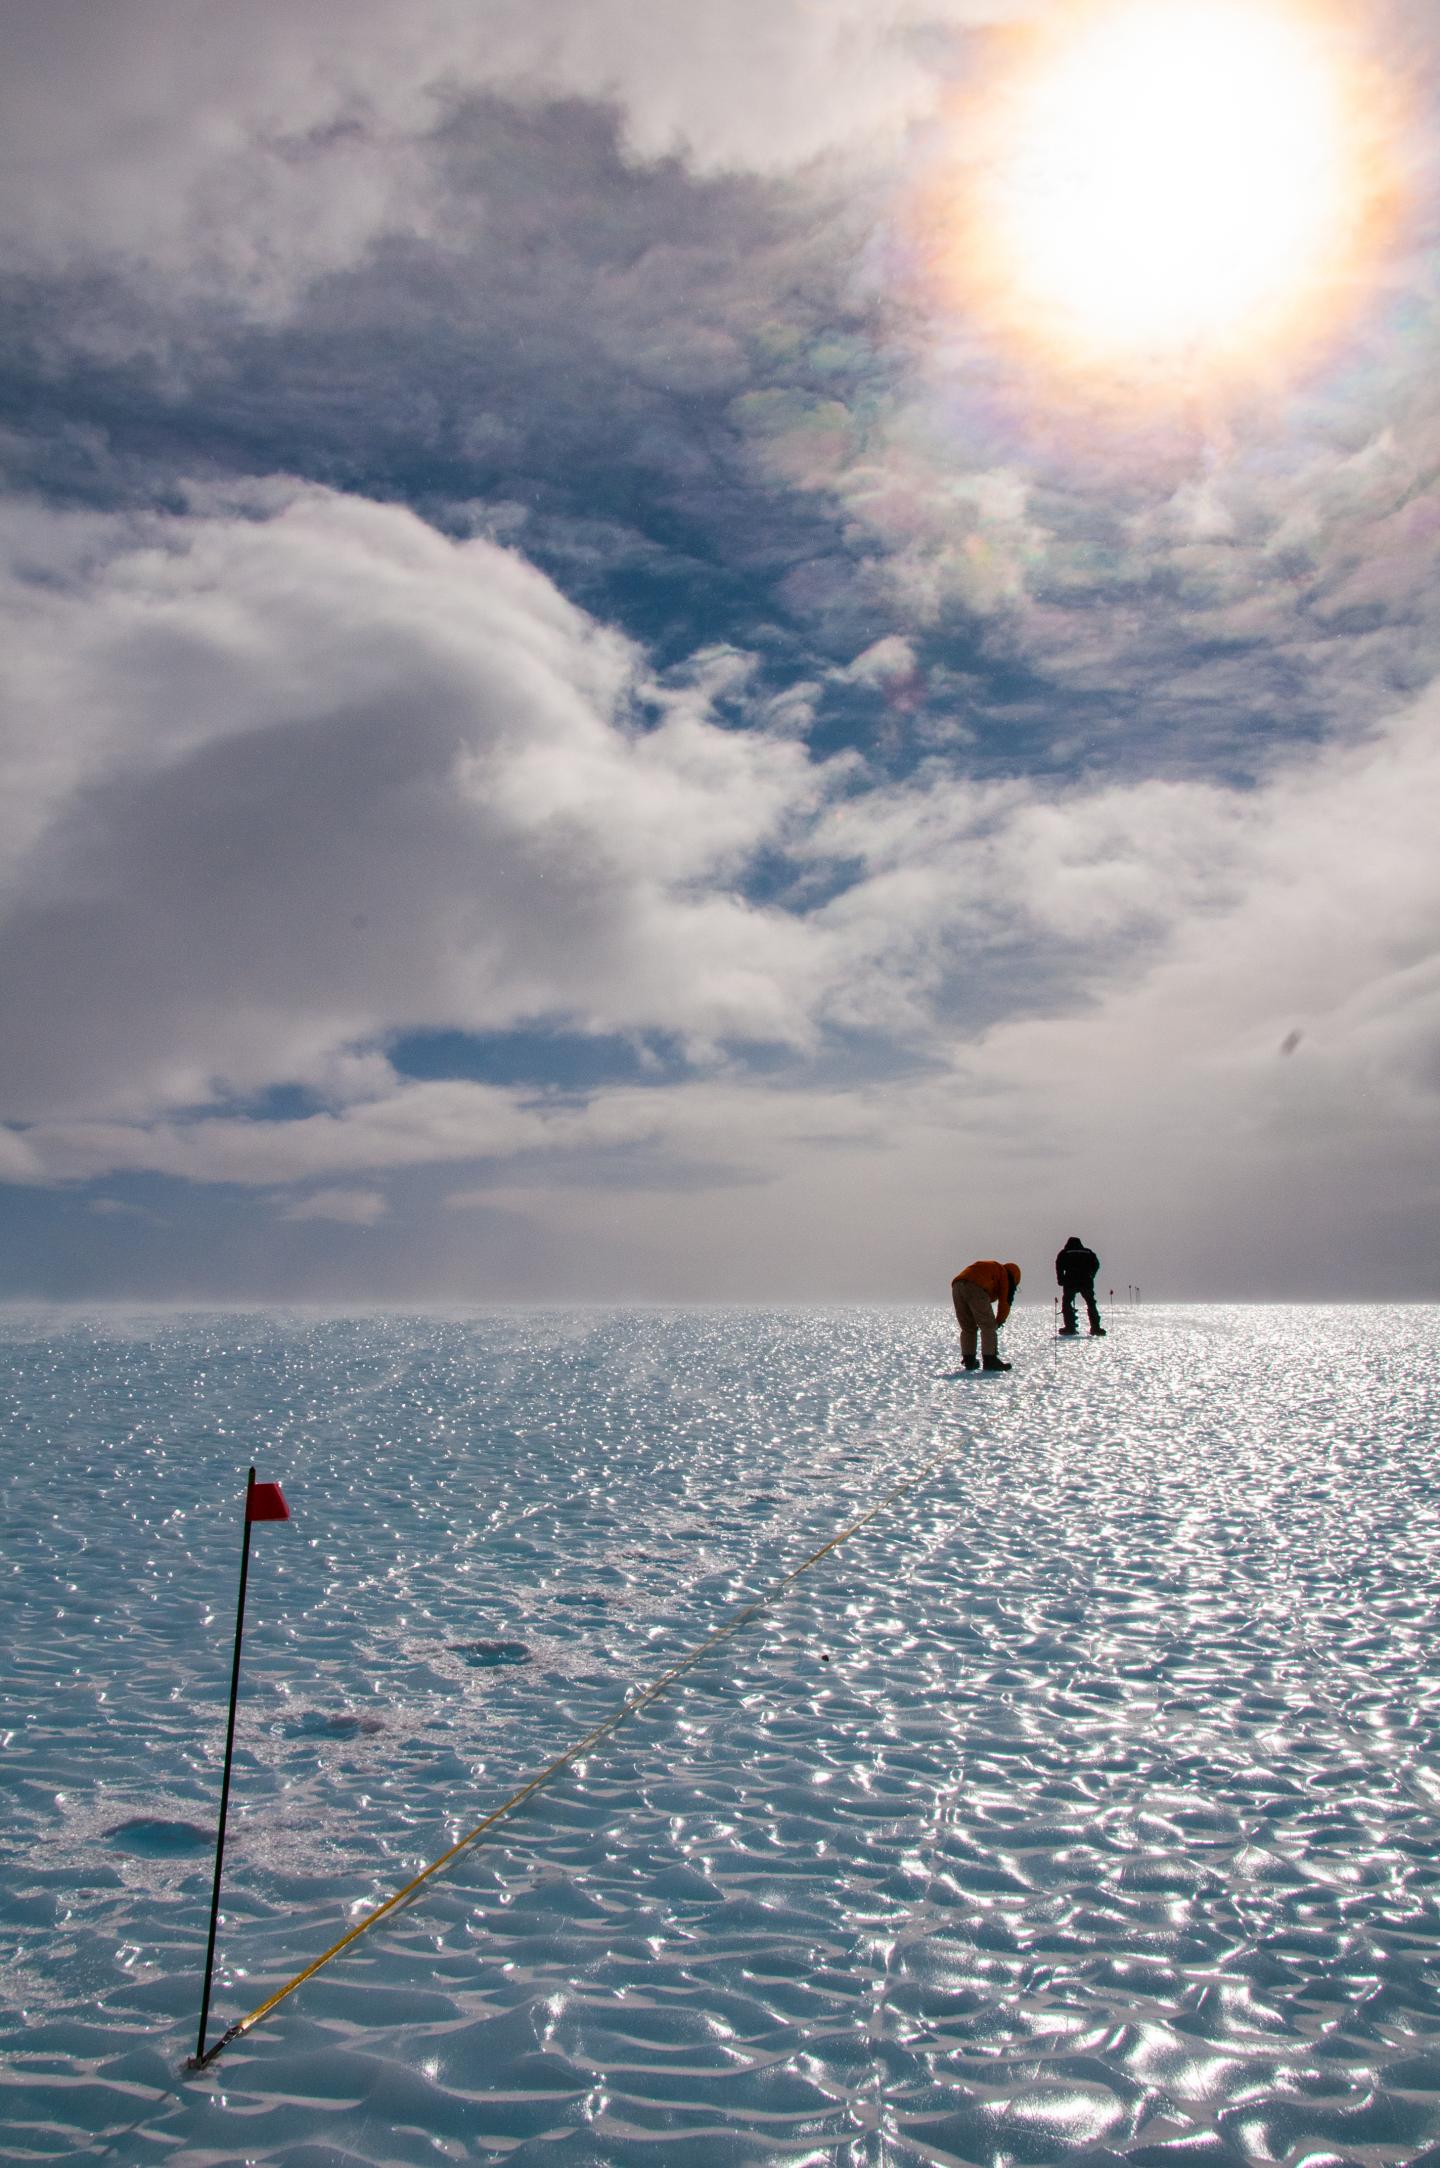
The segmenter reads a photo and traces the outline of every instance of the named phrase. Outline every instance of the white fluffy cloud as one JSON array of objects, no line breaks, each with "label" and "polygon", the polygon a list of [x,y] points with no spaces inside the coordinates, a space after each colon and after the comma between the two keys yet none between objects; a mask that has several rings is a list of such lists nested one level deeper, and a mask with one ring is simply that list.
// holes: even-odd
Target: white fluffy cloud
[{"label": "white fluffy cloud", "polygon": [[[827,771],[790,737],[718,728],[706,705],[735,658],[701,658],[683,693],[650,684],[639,652],[573,609],[535,569],[488,543],[452,544],[403,512],[286,486],[138,525],[11,514],[12,601],[28,577],[38,600],[33,640],[15,611],[6,917],[0,925],[0,986],[27,1030],[6,1052],[5,1174],[30,1183],[143,1173],[261,1190],[310,1184],[288,1215],[378,1228],[385,1205],[373,1181],[463,1169],[455,1201],[514,1212],[626,1263],[632,1292],[754,1292],[757,1252],[776,1292],[901,1290],[939,1269],[946,1243],[1032,1255],[1056,1215],[1121,1248],[1136,1279],[1179,1244],[1205,1286],[1425,1284],[1440,1062],[1440,875],[1430,817],[1440,780],[1434,692],[1361,740],[1294,756],[1258,791],[1151,779],[1099,787],[968,782],[938,763],[903,785],[867,788],[853,766]],[[478,1028],[529,1021],[686,1034],[709,1066],[681,1082],[567,1093],[398,1077],[373,1043],[409,1024]],[[821,1051],[831,1026],[885,1039],[890,1070],[767,1080],[722,1045],[765,1036]],[[745,904],[736,884],[762,849],[833,891],[807,907]],[[304,1118],[254,1121],[211,1096],[299,1077],[327,1102]]]},{"label": "white fluffy cloud", "polygon": [[0,1055],[0,1105],[8,1118],[184,1105],[290,1078],[347,1098],[365,1083],[336,1075],[336,1058],[391,1031],[437,1025],[481,1030],[559,1015],[583,1031],[664,1030],[698,1042],[734,1036],[794,1041],[811,1032],[819,987],[814,940],[791,919],[747,905],[736,887],[747,861],[811,809],[827,782],[793,739],[717,728],[694,699],[639,713],[649,688],[640,654],[571,605],[526,561],[483,540],[451,543],[405,511],[275,483],[141,522],[10,512],[5,671],[12,728],[3,757],[5,914],[0,930],[0,989],[27,1026]]},{"label": "white fluffy cloud", "polygon": [[[531,1179],[470,1198],[504,1204],[591,1258],[616,1252],[651,1291],[693,1296],[933,1294],[971,1254],[1015,1255],[1026,1264],[1028,1299],[1049,1300],[1051,1254],[1075,1227],[1101,1248],[1110,1285],[1217,1298],[1415,1296],[1440,1294],[1434,1235],[1440,1188],[1433,1143],[1440,1123],[1440,862],[1433,848],[1433,807],[1440,784],[1439,692],[1362,743],[1296,765],[1258,794],[1181,787],[1164,799],[1148,851],[1135,846],[1157,805],[1152,785],[1135,792],[1114,866],[1089,853],[1115,836],[1124,794],[1000,812],[986,860],[990,894],[966,878],[958,916],[981,957],[1006,952],[1031,970],[1036,936],[1066,944],[1060,981],[988,1031],[953,1031],[949,1064],[907,1080],[781,1101],[754,1083],[711,1088],[712,1132],[765,1186],[691,1185],[658,1205],[641,1187],[561,1190]],[[923,854],[918,889],[901,907],[889,878],[845,898],[879,955],[943,928],[943,907]],[[699,1148],[698,1106],[669,1108],[687,1152]],[[888,850],[897,867],[905,851],[893,830]]]}]

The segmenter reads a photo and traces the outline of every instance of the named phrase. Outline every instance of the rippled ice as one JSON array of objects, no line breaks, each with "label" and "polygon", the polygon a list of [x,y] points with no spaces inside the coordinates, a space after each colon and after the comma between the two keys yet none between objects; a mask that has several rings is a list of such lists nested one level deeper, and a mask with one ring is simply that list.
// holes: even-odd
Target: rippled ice
[{"label": "rippled ice", "polygon": [[[1108,1341],[1055,1345],[1040,1313],[1013,1321],[1011,1379],[957,1376],[953,1324],[922,1310],[540,1312],[406,1318],[9,1316],[0,1333],[11,1376],[7,1488],[0,2148],[7,2158],[210,2163],[857,2163],[1440,2163],[1436,1830],[1440,1830],[1436,1310],[1154,1308],[1115,1312]],[[181,2075],[198,2002],[245,1465],[284,1482],[295,1520],[256,1532],[215,2023],[248,2010],[544,1762],[907,1473],[944,1451],[946,1463],[197,2077]]]}]

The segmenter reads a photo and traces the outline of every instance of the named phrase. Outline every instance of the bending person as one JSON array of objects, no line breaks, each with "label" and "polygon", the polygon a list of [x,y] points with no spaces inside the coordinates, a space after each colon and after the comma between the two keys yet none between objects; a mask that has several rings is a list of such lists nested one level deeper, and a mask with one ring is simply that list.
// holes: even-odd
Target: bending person
[{"label": "bending person", "polygon": [[[969,1265],[951,1281],[952,1299],[960,1331],[963,1363],[966,1370],[1009,1371],[1013,1365],[999,1358],[997,1332],[1008,1317],[1022,1275],[1018,1264],[979,1259]],[[977,1339],[983,1361],[977,1361]]]},{"label": "bending person", "polygon": [[1081,1296],[1086,1306],[1091,1336],[1104,1336],[1105,1330],[1101,1322],[1095,1295],[1095,1282],[1099,1267],[1098,1255],[1081,1242],[1079,1236],[1071,1236],[1057,1256],[1055,1263],[1056,1274],[1062,1293],[1062,1336],[1076,1336],[1078,1332],[1076,1317],[1076,1298]]}]

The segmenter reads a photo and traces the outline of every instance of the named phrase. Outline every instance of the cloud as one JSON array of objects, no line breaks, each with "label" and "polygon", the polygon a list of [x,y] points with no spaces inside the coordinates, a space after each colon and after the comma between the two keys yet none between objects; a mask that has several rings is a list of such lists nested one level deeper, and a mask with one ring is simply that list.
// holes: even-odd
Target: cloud
[{"label": "cloud", "polygon": [[[0,452],[80,510],[0,497],[0,1001],[24,1023],[0,1044],[0,1175],[100,1235],[68,1186],[125,1172],[139,1186],[205,1189],[279,1255],[384,1257],[391,1288],[442,1223],[455,1270],[498,1211],[621,1292],[756,1290],[870,1293],[927,1284],[965,1248],[1044,1251],[1049,1213],[1123,1244],[1146,1281],[1157,1234],[1214,1286],[1292,1284],[1297,1271],[1424,1277],[1435,1093],[1440,900],[1425,812],[1433,803],[1440,424],[1431,326],[1398,251],[1335,354],[1222,408],[1186,393],[1118,419],[1037,380],[914,273],[914,183],[971,26],[1021,9],[907,0],[698,0],[693,8],[372,0],[231,12],[122,0],[97,14],[13,7],[0,253],[30,374]],[[630,1047],[629,1083],[563,1088],[406,1074],[403,1044],[524,1034]]]},{"label": "cloud", "polygon": [[873,643],[852,660],[849,666],[837,674],[847,682],[871,688],[885,689],[912,679],[916,669],[916,652],[912,641],[899,635],[890,635]]},{"label": "cloud", "polygon": [[[924,1058],[865,1080],[850,1062],[831,1077],[809,1056],[770,1076],[737,1059],[672,1083],[564,1093],[402,1078],[372,1060],[344,1104],[296,1119],[256,1121],[225,1114],[37,1121],[19,1141],[43,1178],[68,1182],[121,1170],[257,1188],[385,1174],[402,1185],[442,1167],[486,1170],[446,1200],[525,1221],[562,1257],[577,1244],[595,1266],[590,1292],[627,1292],[596,1259],[623,1259],[630,1293],[917,1292],[955,1244],[1035,1257],[1057,1212],[1126,1258],[1123,1277],[1153,1284],[1168,1267],[1189,1291],[1331,1293],[1428,1287],[1437,1186],[1431,1143],[1440,1102],[1440,880],[1428,816],[1440,779],[1434,692],[1360,743],[1295,758],[1259,792],[1171,782],[1045,794],[1031,786],[966,787],[944,773],[811,812],[808,847],[824,860],[849,852],[847,885],[811,912],[836,1030],[880,1029]],[[990,999],[985,978],[1008,971],[1013,982]]]},{"label": "cloud", "polygon": [[371,1189],[333,1187],[312,1192],[288,1204],[279,1215],[287,1221],[330,1221],[338,1224],[361,1227],[372,1227],[387,1214],[388,1204],[383,1193]]},{"label": "cloud", "polygon": [[[491,1031],[554,1020],[580,1032],[670,1033],[712,1065],[729,1045],[769,1044],[814,1057],[834,1032],[888,1037],[902,1066],[1054,994],[1054,970],[1016,961],[1034,943],[1094,984],[1148,956],[1181,918],[1223,896],[1247,814],[1214,788],[1151,782],[1078,792],[972,781],[937,760],[906,783],[876,784],[851,763],[818,761],[783,727],[720,728],[714,705],[746,698],[748,659],[717,647],[661,682],[635,646],[590,620],[520,557],[482,538],[452,542],[402,511],[288,483],[198,494],[190,514],[132,519],[11,512],[13,750],[0,992],[30,1024],[0,1052],[0,1107],[62,1178],[122,1164],[201,1179],[267,1182],[598,1142],[621,1143],[654,1109],[643,1093],[607,1139],[567,1110],[465,1085],[401,1086],[376,1048],[408,1029]],[[247,1121],[242,1102],[278,1081],[309,1086],[326,1108],[302,1122]],[[909,659],[902,642],[870,652],[860,671],[890,683]],[[763,858],[770,898],[751,893]]]},{"label": "cloud", "polygon": [[448,115],[469,97],[493,91],[523,102],[576,98],[617,106],[635,159],[685,158],[696,171],[787,172],[835,149],[889,140],[934,109],[944,81],[932,40],[1016,11],[1010,0],[834,0],[823,10],[799,0],[693,0],[684,10],[636,9],[626,0],[493,0],[481,11],[465,0],[317,0],[299,10],[278,0],[252,0],[242,16],[212,0],[194,0],[179,38],[172,10],[157,0],[122,0],[96,13],[5,2],[7,70],[0,111],[5,157],[0,259],[21,270],[90,269],[107,262],[218,288],[256,308],[285,308],[312,277],[353,262],[384,232],[425,230],[438,216],[430,150]]},{"label": "cloud", "polygon": [[789,1139],[838,1143],[872,1131],[875,1113],[843,1091],[802,1089],[771,1093],[738,1073],[658,1090],[652,1087],[599,1090],[585,1099],[448,1080],[426,1084],[393,1080],[389,1089],[358,1105],[296,1119],[259,1121],[220,1115],[182,1120],[41,1122],[27,1133],[31,1149],[55,1180],[89,1179],[104,1171],[156,1173],[188,1180],[263,1188],[333,1175],[528,1158],[551,1166],[568,1157],[596,1166],[608,1155],[649,1151],[714,1165],[727,1183],[736,1149],[759,1150],[765,1162]]},{"label": "cloud", "polygon": [[24,1136],[11,1128],[0,1126],[0,1181],[17,1184],[25,1184],[44,1179],[44,1171]]},{"label": "cloud", "polygon": [[282,483],[197,500],[192,513],[130,521],[11,510],[7,583],[12,635],[4,665],[16,725],[6,771],[0,989],[29,1022],[0,1055],[0,1106],[12,1121],[57,1111],[178,1106],[290,1079],[333,1090],[335,1057],[390,1033],[440,1023],[480,1031],[559,1014],[586,1031],[665,1030],[699,1042],[733,1036],[796,1042],[812,1029],[816,971],[804,927],[743,899],[744,869],[825,794],[829,779],[790,738],[710,723],[703,692],[673,698],[649,680],[639,651],[577,610],[530,564],[484,539],[450,542],[407,512]]},{"label": "cloud", "polygon": [[[156,492],[153,444],[177,423],[220,464],[250,449],[387,495],[455,496],[454,520],[489,521],[602,617],[628,610],[639,638],[664,625],[669,653],[725,635],[757,652],[810,642],[784,728],[858,718],[868,684],[844,667],[898,639],[917,667],[888,681],[877,749],[888,762],[923,746],[1043,747],[1055,765],[1260,766],[1268,747],[1384,712],[1440,668],[1428,605],[1439,544],[1433,347],[1385,289],[1347,326],[1352,345],[1218,409],[1185,382],[1153,413],[1096,413],[1034,376],[913,276],[914,175],[954,124],[933,121],[966,29],[1014,8],[723,3],[663,16],[614,5],[470,8],[452,0],[364,0],[348,15],[261,7],[245,28],[206,0],[182,46],[134,0],[82,46],[41,10],[19,28],[14,158],[36,160],[34,185],[12,188],[12,262],[31,267],[126,262],[125,282],[27,283],[23,311],[48,409],[66,340],[148,353],[95,415],[13,454],[46,483]],[[830,148],[870,146],[873,170],[813,158],[818,134]],[[245,336],[232,310],[252,289],[271,329]],[[165,267],[181,302],[130,271],[134,256]],[[121,452],[132,398],[137,451]],[[190,290],[207,262],[209,306]]]}]

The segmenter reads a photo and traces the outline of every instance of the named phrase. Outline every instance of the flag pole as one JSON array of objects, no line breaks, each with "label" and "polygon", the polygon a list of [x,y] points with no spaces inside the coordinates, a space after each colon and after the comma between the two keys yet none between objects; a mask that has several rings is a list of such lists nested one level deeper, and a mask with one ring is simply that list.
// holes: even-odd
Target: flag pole
[{"label": "flag pole", "polygon": [[252,1464],[248,1472],[242,1552],[221,1797],[203,1990],[195,2062],[203,2064],[208,2013],[210,2003],[230,1785],[252,1523],[250,1508],[257,1472]]}]

